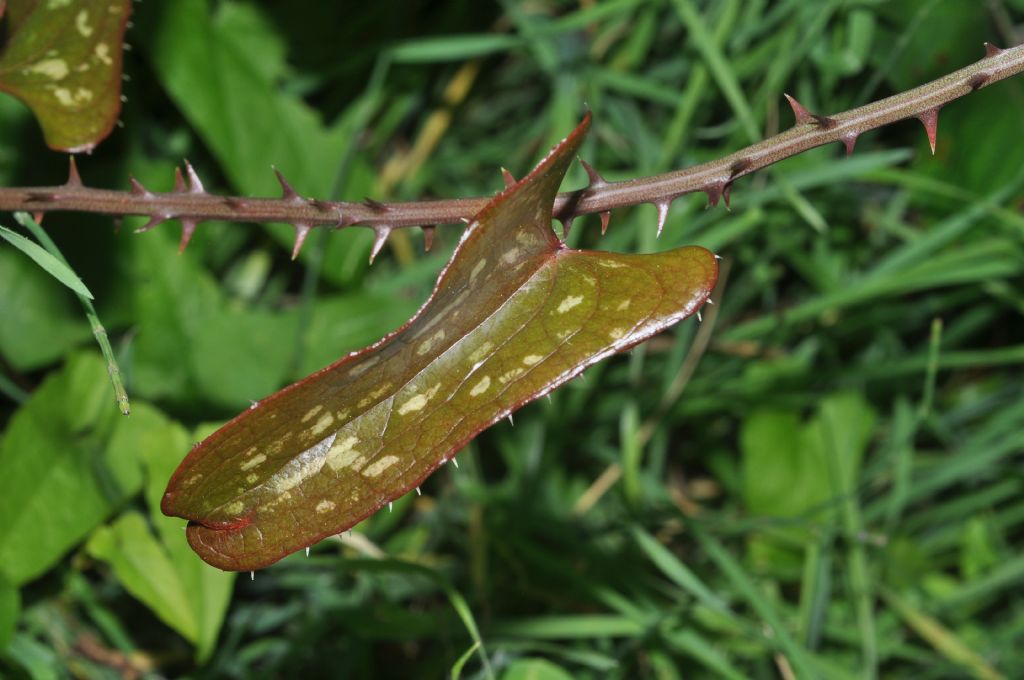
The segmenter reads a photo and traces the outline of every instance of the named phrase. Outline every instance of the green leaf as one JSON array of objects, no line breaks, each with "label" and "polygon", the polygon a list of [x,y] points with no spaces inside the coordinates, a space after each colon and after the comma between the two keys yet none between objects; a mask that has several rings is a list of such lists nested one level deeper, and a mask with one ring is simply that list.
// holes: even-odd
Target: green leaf
[{"label": "green leaf", "polygon": [[94,297],[81,280],[71,269],[40,246],[27,238],[5,227],[0,226],[0,237],[29,257],[54,278],[61,283],[76,293],[84,296],[90,300]]},{"label": "green leaf", "polygon": [[17,585],[42,574],[111,513],[113,509],[138,491],[143,481],[138,459],[136,418],[126,419],[107,407],[109,395],[105,365],[94,354],[73,355],[62,371],[53,373],[12,417],[0,449],[0,572]]},{"label": "green leaf", "polygon": [[171,478],[162,506],[165,513],[191,520],[187,533],[190,543],[203,559],[223,569],[255,570],[352,525],[413,488],[485,428],[574,377],[600,359],[633,346],[695,312],[707,298],[717,277],[717,262],[709,251],[695,246],[647,256],[569,250],[553,235],[551,208],[556,191],[589,126],[589,117],[525,179],[497,196],[469,225],[427,304],[402,329],[255,405],[196,447]]},{"label": "green leaf", "polygon": [[[749,512],[757,517],[798,518],[804,522],[835,521],[843,500],[855,490],[863,456],[867,448],[875,419],[874,413],[858,393],[840,393],[823,398],[817,414],[804,424],[796,412],[765,408],[754,412],[744,421],[740,441],[742,454],[743,498]],[[809,535],[799,524],[775,532],[784,538],[806,539]],[[755,545],[763,551],[762,556],[773,559],[782,555],[772,555],[772,541]],[[762,542],[766,537],[758,534],[755,539]]]},{"label": "green leaf", "polygon": [[122,47],[126,24],[131,11],[131,0],[66,0],[62,1],[10,0],[7,16],[7,41],[0,56],[0,88],[25,102],[33,112],[42,126],[46,142],[51,148],[70,152],[89,151],[110,133],[118,117],[121,105]]},{"label": "green leaf", "polygon": [[519,659],[511,663],[502,675],[502,680],[570,680],[573,676],[559,666],[550,661],[540,658],[532,658],[528,659]]},{"label": "green leaf", "polygon": [[[176,257],[170,234],[153,234],[154,238],[139,239],[135,261],[140,283],[133,288],[138,320],[134,390],[144,397],[190,399],[197,394],[234,409],[273,391],[286,382],[291,353],[282,349],[282,337],[290,343],[295,336],[296,313],[278,313],[233,305],[225,297],[211,276],[190,257]],[[260,366],[259,370],[241,371],[238,366]]]},{"label": "green leaf", "polygon": [[[328,198],[335,189],[335,177],[347,149],[353,142],[353,116],[343,117],[332,127],[325,126],[318,112],[306,104],[299,95],[280,91],[286,49],[273,26],[256,8],[236,2],[217,3],[215,11],[207,0],[176,0],[161,7],[159,27],[153,27],[154,40],[143,47],[151,57],[161,83],[220,164],[225,175],[241,194],[270,195],[281,190],[269,166],[277,165],[300,194]],[[325,276],[335,276],[346,256],[346,244],[354,234],[329,241],[323,268]],[[290,250],[295,231],[287,225],[272,225],[271,233]],[[364,196],[371,186],[347,188]],[[365,261],[366,251],[359,258]]]},{"label": "green leaf", "polygon": [[20,597],[19,590],[4,577],[0,574],[0,654],[5,649],[14,632],[20,610]]},{"label": "green leaf", "polygon": [[8,248],[0,248],[0,319],[0,354],[17,370],[24,371],[36,369],[54,362],[63,356],[73,347],[89,337],[89,329],[79,311],[75,308],[76,302],[56,280],[20,254]]},{"label": "green leaf", "polygon": [[110,564],[119,580],[129,592],[149,607],[158,617],[197,647],[197,658],[201,663],[212,653],[230,598],[234,575],[210,569],[181,541],[182,527],[180,521],[162,515],[158,510],[164,482],[172,472],[177,460],[177,451],[188,446],[190,438],[182,427],[169,421],[152,407],[143,404],[136,407],[133,417],[139,430],[138,449],[142,456],[146,473],[145,494],[150,511],[149,523],[139,512],[129,511],[120,516],[112,525],[98,529],[90,538],[87,548],[91,555]]}]

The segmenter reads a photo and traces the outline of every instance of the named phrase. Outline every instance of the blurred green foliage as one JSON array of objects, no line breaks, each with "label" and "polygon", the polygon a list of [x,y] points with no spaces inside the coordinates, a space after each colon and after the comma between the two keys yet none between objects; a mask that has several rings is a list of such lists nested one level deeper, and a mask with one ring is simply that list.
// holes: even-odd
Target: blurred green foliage
[{"label": "blurred green foliage", "polygon": [[[934,158],[916,120],[864,135],[849,160],[836,147],[813,150],[737,183],[731,210],[704,210],[704,195],[677,200],[659,241],[651,206],[619,211],[602,239],[595,218],[576,221],[571,245],[646,253],[692,243],[715,249],[729,266],[714,311],[607,363],[487,432],[421,489],[339,539],[237,582],[200,564],[186,547],[179,522],[158,516],[155,503],[172,468],[203,433],[274,390],[395,328],[421,304],[460,232],[442,226],[433,252],[422,255],[419,236],[400,232],[371,269],[367,230],[314,233],[295,264],[286,225],[202,224],[182,257],[172,225],[134,236],[138,221],[52,213],[44,225],[93,296],[133,398],[133,416],[120,417],[88,324],[70,292],[12,246],[0,249],[0,674],[14,677],[116,677],[132,672],[195,677],[478,677],[531,678],[1018,677],[1024,674],[1024,551],[1024,344],[1024,147],[1019,140],[1024,84],[1018,78],[978,92],[944,109]],[[596,121],[583,155],[611,180],[667,170],[723,155],[790,124],[783,90],[822,114],[844,110],[936,76],[982,56],[981,42],[1020,43],[1024,4],[1016,1],[611,0],[607,2],[349,3],[175,0],[137,4],[126,57],[124,125],[79,165],[87,185],[124,188],[131,173],[154,191],[171,187],[173,167],[187,155],[212,191],[265,196],[278,191],[270,166],[279,166],[302,195],[374,199],[487,195],[501,187],[500,165],[520,176],[590,108]],[[7,96],[0,99],[0,181],[6,186],[55,184],[66,170],[25,107]],[[585,174],[575,167],[565,186],[583,186]]]}]

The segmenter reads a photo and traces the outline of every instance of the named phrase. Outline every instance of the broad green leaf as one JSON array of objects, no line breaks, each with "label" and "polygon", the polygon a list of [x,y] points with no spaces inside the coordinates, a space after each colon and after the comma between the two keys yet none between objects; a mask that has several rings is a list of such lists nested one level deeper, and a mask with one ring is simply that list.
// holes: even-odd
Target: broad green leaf
[{"label": "broad green leaf", "polygon": [[124,587],[147,606],[162,620],[196,646],[197,659],[202,662],[212,653],[230,598],[234,575],[210,569],[181,541],[182,527],[180,521],[162,515],[158,509],[165,481],[172,473],[177,461],[177,451],[188,446],[190,438],[183,428],[169,421],[151,407],[139,405],[131,418],[137,421],[140,432],[137,444],[146,472],[145,495],[150,511],[148,520],[138,512],[130,511],[122,515],[112,524],[95,531],[87,546],[91,555],[110,564]]},{"label": "broad green leaf", "polygon": [[0,654],[4,650],[12,636],[17,622],[20,610],[20,597],[19,590],[4,577],[0,574]]},{"label": "broad green leaf", "polygon": [[0,88],[25,102],[33,112],[42,126],[46,142],[53,149],[75,152],[90,150],[110,133],[118,117],[121,105],[122,47],[126,23],[131,12],[131,0],[11,0],[8,4],[6,42],[0,49]]},{"label": "broad green leaf", "polygon": [[473,219],[424,308],[400,330],[253,406],[195,448],[173,475],[163,500],[163,512],[189,519],[188,541],[204,560],[223,569],[253,570],[349,527],[416,486],[486,427],[581,373],[591,363],[635,345],[696,311],[709,295],[718,273],[715,257],[704,248],[690,247],[647,256],[569,250],[553,235],[551,207],[558,187],[588,128],[589,117],[523,180],[499,195]]},{"label": "broad green leaf", "polygon": [[17,585],[43,573],[123,502],[138,491],[143,481],[138,458],[138,432],[134,418],[125,419],[109,407],[109,389],[105,364],[93,354],[73,355],[63,370],[52,374],[13,416],[0,447],[0,572]]},{"label": "broad green leaf", "polygon": [[[176,256],[172,233],[162,233],[138,241],[135,262],[139,283],[132,288],[138,321],[134,373],[136,393],[147,398],[190,399],[199,394],[217,403],[236,408],[276,389],[285,382],[292,353],[282,350],[282,337],[293,343],[297,315],[293,312],[277,312],[234,305],[223,294],[211,276],[193,258]],[[238,364],[261,367],[252,371],[237,371]]]},{"label": "broad green leaf", "polygon": [[822,399],[818,413],[804,424],[797,412],[768,408],[753,412],[744,422],[740,439],[742,455],[743,499],[750,514],[757,517],[797,520],[778,524],[769,532],[752,534],[750,544],[752,556],[758,564],[784,570],[796,567],[797,556],[791,549],[794,544],[812,540],[808,526],[837,523],[844,502],[855,492],[863,458],[873,429],[875,414],[858,393],[838,393]]},{"label": "broad green leaf", "polygon": [[0,226],[0,238],[2,238],[30,258],[45,271],[58,281],[73,291],[90,299],[94,297],[81,280],[71,269],[40,246],[27,238],[5,227]]},{"label": "broad green leaf", "polygon": [[[286,47],[272,25],[255,6],[234,2],[211,3],[206,0],[175,0],[160,7],[159,26],[153,26],[154,41],[140,47],[149,53],[162,85],[217,160],[236,191],[248,195],[271,195],[281,190],[270,167],[275,164],[302,195],[330,197],[339,166],[353,141],[355,116],[349,112],[328,128],[317,111],[305,103],[299,95],[282,91],[280,84],[286,69]],[[322,274],[336,280],[353,242],[368,238],[364,230],[350,230],[328,241]],[[287,225],[271,225],[271,233],[290,250],[295,231]],[[345,188],[354,195],[363,195],[372,190],[369,182]],[[359,264],[364,265],[372,238],[362,244]],[[309,247],[299,257],[309,257]]]}]

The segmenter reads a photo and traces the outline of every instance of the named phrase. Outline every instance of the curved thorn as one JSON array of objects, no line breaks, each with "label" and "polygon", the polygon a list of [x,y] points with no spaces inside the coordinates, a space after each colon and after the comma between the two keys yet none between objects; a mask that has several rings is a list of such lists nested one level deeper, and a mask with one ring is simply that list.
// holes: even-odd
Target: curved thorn
[{"label": "curved thorn", "polygon": [[500,168],[504,183],[505,189],[509,188],[516,184],[517,181],[510,171],[503,167]]},{"label": "curved thorn", "polygon": [[671,201],[669,200],[660,200],[662,201],[653,202],[658,212],[658,220],[656,237],[660,237],[666,221]]},{"label": "curved thorn", "polygon": [[161,224],[169,218],[163,215],[152,215],[145,225],[134,230],[134,233],[143,233],[148,231]]},{"label": "curved thorn", "polygon": [[985,42],[984,45],[986,53],[986,57],[993,57],[1001,54],[1004,50],[988,42]]},{"label": "curved thorn", "polygon": [[365,197],[362,202],[365,205],[373,211],[379,213],[387,212],[388,209],[386,205],[369,197]]},{"label": "curved thorn", "polygon": [[345,215],[339,207],[337,214],[337,219],[333,229],[339,229],[350,226],[357,223],[358,220],[350,216]]},{"label": "curved thorn", "polygon": [[722,196],[727,210],[731,210],[731,193],[732,183],[730,182],[724,185],[722,192]]},{"label": "curved thorn", "polygon": [[934,155],[936,150],[937,130],[939,108],[934,108],[923,112],[917,116],[925,128],[932,154]]},{"label": "curved thorn", "polygon": [[571,215],[570,216],[557,218],[562,226],[562,239],[563,243],[568,240],[568,239],[575,216]]},{"label": "curved thorn", "polygon": [[846,155],[849,156],[852,154],[859,135],[859,133],[850,132],[841,137],[841,140],[845,147]]},{"label": "curved thorn", "polygon": [[391,226],[381,225],[374,227],[375,238],[369,258],[370,265],[372,264],[381,251],[391,231]]},{"label": "curved thorn", "polygon": [[310,554],[310,548],[308,545],[305,549],[305,556],[308,558]]},{"label": "curved thorn", "polygon": [[424,242],[424,248],[425,252],[429,252],[432,247],[435,235],[436,227],[433,225],[421,226]]},{"label": "curved thorn", "polygon": [[604,179],[591,165],[581,158],[578,159],[588,176],[589,180],[588,189],[598,188],[606,186],[608,184]]},{"label": "curved thorn", "polygon": [[181,241],[179,247],[179,254],[183,253],[189,243],[198,223],[192,219],[182,219],[182,230]]},{"label": "curved thorn", "polygon": [[332,206],[330,202],[319,199],[314,198],[308,200],[308,203],[315,207],[318,211],[323,212],[328,212],[331,210]]},{"label": "curved thorn", "polygon": [[180,167],[175,167],[175,175],[173,193],[183,193],[187,191],[186,186],[184,178],[181,171]]},{"label": "curved thorn", "polygon": [[291,255],[292,261],[296,260],[307,237],[311,230],[311,225],[307,224],[295,224],[294,227],[296,232],[296,236]]},{"label": "curved thorn", "polygon": [[784,96],[787,100],[794,114],[797,125],[811,122],[812,116],[807,109],[800,104],[795,98],[784,92]]},{"label": "curved thorn", "polygon": [[38,225],[42,225],[45,214],[44,212],[37,212],[33,214],[33,219]]},{"label": "curved thorn", "polygon": [[610,211],[605,211],[600,213],[601,225],[601,234],[604,235],[608,228],[610,221],[611,214]]},{"label": "curved thorn", "polygon": [[736,161],[730,165],[730,170],[729,181],[733,180],[750,169],[753,164],[751,160],[745,158]]},{"label": "curved thorn", "polygon": [[992,76],[988,73],[982,72],[973,75],[968,81],[968,84],[972,92],[977,90],[984,86],[989,81]]},{"label": "curved thorn", "polygon": [[712,208],[717,206],[721,197],[725,183],[718,182],[710,185],[703,189],[708,198],[708,203],[707,207]]},{"label": "curved thorn", "polygon": [[416,489],[416,493],[418,496],[422,495],[421,490],[419,486],[417,486]]},{"label": "curved thorn", "polygon": [[511,426],[515,426],[514,425],[513,415],[511,413],[509,414],[508,414],[507,418]]},{"label": "curved thorn", "polygon": [[276,166],[272,166],[272,168],[282,189],[282,199],[288,201],[293,201],[300,200],[298,195],[284,177],[280,171]]},{"label": "curved thorn", "polygon": [[233,209],[239,210],[247,208],[249,204],[241,198],[232,196],[228,196],[223,198],[223,202],[227,205]]},{"label": "curved thorn", "polygon": [[73,155],[69,155],[69,169],[68,178],[64,185],[65,187],[74,188],[79,188],[83,186],[83,183],[79,174],[75,158]]},{"label": "curved thorn", "polygon": [[143,196],[147,197],[152,195],[137,179],[130,175],[129,181],[132,188],[131,190],[132,194],[139,196]]},{"label": "curved thorn", "polygon": [[836,120],[828,116],[812,114],[812,122],[820,128],[826,130],[831,129],[837,125]]},{"label": "curved thorn", "polygon": [[188,177],[189,185],[189,193],[194,194],[205,194],[204,186],[193,167],[187,159],[185,159],[184,163]]}]

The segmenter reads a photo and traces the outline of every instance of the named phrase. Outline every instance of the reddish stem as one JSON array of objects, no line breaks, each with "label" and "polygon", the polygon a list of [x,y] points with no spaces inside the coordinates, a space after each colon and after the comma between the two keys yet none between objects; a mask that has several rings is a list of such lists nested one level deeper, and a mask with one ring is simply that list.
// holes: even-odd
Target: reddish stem
[{"label": "reddish stem", "polygon": [[[1002,50],[986,44],[986,56],[977,62],[917,88],[832,116],[812,115],[791,98],[797,123],[793,128],[717,160],[673,172],[618,182],[606,182],[587,165],[590,182],[586,188],[558,195],[554,208],[555,217],[567,222],[581,214],[602,213],[603,221],[610,210],[641,203],[654,203],[663,219],[669,204],[678,196],[698,191],[706,192],[713,205],[722,197],[728,200],[729,188],[736,179],[814,147],[839,141],[851,151],[859,134],[904,119],[918,117],[924,124],[930,140],[934,138],[938,110],[945,104],[984,87],[1024,71],[1024,45]],[[295,224],[300,238],[308,232],[307,227],[365,225],[386,236],[393,228],[423,227],[469,220],[491,199],[485,197],[396,203],[362,202],[331,202],[299,197],[282,178],[283,194],[280,199],[215,196],[206,192],[189,166],[190,186],[178,181],[175,192],[151,193],[133,180],[133,191],[115,191],[84,187],[74,174],[67,184],[47,187],[0,188],[0,211],[22,210],[36,213],[72,211],[119,215],[150,216],[150,227],[168,219],[182,219],[187,231],[199,221],[281,222]]]}]

